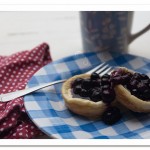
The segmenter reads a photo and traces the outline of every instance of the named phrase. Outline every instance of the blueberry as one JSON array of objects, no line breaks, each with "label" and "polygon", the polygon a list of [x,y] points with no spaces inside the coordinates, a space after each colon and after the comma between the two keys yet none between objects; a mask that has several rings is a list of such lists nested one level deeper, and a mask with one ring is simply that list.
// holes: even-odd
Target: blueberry
[{"label": "blueberry", "polygon": [[101,93],[101,88],[100,87],[97,87],[93,88],[88,91],[90,96],[92,95],[94,91],[97,91]]},{"label": "blueberry", "polygon": [[105,74],[101,77],[104,78],[110,79],[110,75],[109,74]]},{"label": "blueberry", "polygon": [[90,78],[92,79],[90,80],[95,80],[100,79],[100,78],[99,74],[95,73],[92,73]]},{"label": "blueberry", "polygon": [[91,96],[90,97],[90,98],[92,101],[97,102],[101,100],[101,95],[100,91],[94,90]]},{"label": "blueberry", "polygon": [[136,89],[132,89],[131,92],[132,95],[136,95],[138,92],[138,90]]},{"label": "blueberry", "polygon": [[123,74],[123,70],[120,68],[116,68],[111,74],[112,77],[119,76]]},{"label": "blueberry", "polygon": [[110,125],[114,124],[121,119],[121,115],[122,116],[119,109],[116,107],[109,107],[102,115],[102,120],[105,124]]},{"label": "blueberry", "polygon": [[139,73],[134,73],[133,76],[133,78],[140,81],[141,79],[141,74]]},{"label": "blueberry", "polygon": [[78,78],[74,80],[72,84],[72,87],[75,87],[77,85],[82,84],[83,80],[82,78]]},{"label": "blueberry", "polygon": [[135,89],[131,89],[131,91],[130,91],[132,95],[136,96],[136,97],[140,98],[140,94],[138,90],[134,88]]},{"label": "blueberry", "polygon": [[73,88],[73,92],[76,94],[80,94],[80,93],[82,89],[80,85],[78,85]]},{"label": "blueberry", "polygon": [[106,77],[103,77],[102,75],[101,80],[101,85],[110,84],[110,79]]},{"label": "blueberry", "polygon": [[102,101],[105,103],[109,104],[113,101],[115,100],[115,95],[116,97],[115,92],[112,88],[109,89],[104,89],[102,92]]},{"label": "blueberry", "polygon": [[146,100],[150,100],[150,89],[145,90],[142,94],[142,95],[141,99]]},{"label": "blueberry", "polygon": [[140,82],[137,84],[137,88],[139,92],[143,92],[148,89],[146,85],[142,82]]},{"label": "blueberry", "polygon": [[146,80],[150,78],[145,74],[141,74],[141,78],[142,80]]},{"label": "blueberry", "polygon": [[92,87],[91,84],[91,80],[89,79],[84,79],[81,86],[82,88],[88,90]]},{"label": "blueberry", "polygon": [[124,83],[124,84],[130,80],[132,76],[132,74],[130,73],[125,73],[127,74],[122,75],[121,79],[122,77],[122,83]]},{"label": "blueberry", "polygon": [[141,81],[146,85],[149,86],[149,82],[150,84],[149,79],[145,79]]},{"label": "blueberry", "polygon": [[129,89],[136,88],[137,88],[137,86],[139,82],[140,81],[136,81],[138,80],[132,78],[130,81],[129,85]]},{"label": "blueberry", "polygon": [[110,85],[109,84],[105,84],[107,85],[103,85],[101,88],[103,89],[101,90],[108,89],[110,88]]},{"label": "blueberry", "polygon": [[84,89],[81,89],[80,96],[83,97],[88,97],[89,95],[88,91]]},{"label": "blueberry", "polygon": [[91,82],[91,86],[94,87],[100,87],[101,83],[99,80],[92,80]]},{"label": "blueberry", "polygon": [[111,78],[111,82],[115,85],[120,84],[122,84],[122,77],[119,75]]}]

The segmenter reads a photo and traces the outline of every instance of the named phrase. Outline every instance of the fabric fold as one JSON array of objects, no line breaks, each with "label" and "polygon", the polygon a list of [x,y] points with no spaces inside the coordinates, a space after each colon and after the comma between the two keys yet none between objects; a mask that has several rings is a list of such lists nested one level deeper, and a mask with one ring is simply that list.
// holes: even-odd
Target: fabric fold
[{"label": "fabric fold", "polygon": [[[0,56],[0,94],[11,92],[18,90],[24,89],[27,83],[36,71],[47,64],[52,61],[52,59],[50,53],[49,46],[47,43],[43,43],[38,46],[34,48],[31,50],[27,50],[13,54],[9,56]],[[34,138],[39,135],[43,134],[33,123],[30,119],[27,114],[24,106],[23,97],[21,97],[8,102],[0,102],[0,138],[3,139],[29,139]]]}]

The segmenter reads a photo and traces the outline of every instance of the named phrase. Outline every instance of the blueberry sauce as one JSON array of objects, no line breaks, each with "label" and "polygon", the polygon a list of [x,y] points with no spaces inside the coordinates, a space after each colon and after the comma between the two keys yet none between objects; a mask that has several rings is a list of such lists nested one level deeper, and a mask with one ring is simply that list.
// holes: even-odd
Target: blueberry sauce
[{"label": "blueberry sauce", "polygon": [[85,98],[94,102],[102,101],[107,104],[110,104],[113,100],[114,102],[115,97],[115,93],[112,87],[112,85],[110,79],[110,75],[106,74],[100,77],[98,74],[94,73],[87,79],[84,79],[80,78],[76,79],[72,84],[73,97],[80,97],[84,99],[86,99]]},{"label": "blueberry sauce", "polygon": [[148,76],[144,74],[136,73],[130,74],[132,73],[126,72],[124,72],[121,68],[120,70],[116,70],[113,72],[112,72],[111,76],[111,80],[114,85],[121,84],[130,91],[130,93],[138,98],[139,98],[145,101],[149,101],[150,99],[150,80]]}]

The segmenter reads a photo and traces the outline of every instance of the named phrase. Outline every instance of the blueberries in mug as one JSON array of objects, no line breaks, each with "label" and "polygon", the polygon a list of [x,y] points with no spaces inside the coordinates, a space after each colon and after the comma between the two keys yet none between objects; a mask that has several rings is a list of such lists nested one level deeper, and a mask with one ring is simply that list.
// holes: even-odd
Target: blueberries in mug
[{"label": "blueberries in mug", "polygon": [[115,107],[108,107],[108,108],[102,115],[102,120],[105,124],[109,125],[113,125],[114,124],[120,120],[122,116],[120,112],[119,108]]}]

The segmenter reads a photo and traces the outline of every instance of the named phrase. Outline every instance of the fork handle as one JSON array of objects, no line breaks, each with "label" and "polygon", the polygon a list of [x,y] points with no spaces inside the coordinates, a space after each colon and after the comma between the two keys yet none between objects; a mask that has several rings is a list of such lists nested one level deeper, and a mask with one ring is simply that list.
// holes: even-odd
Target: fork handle
[{"label": "fork handle", "polygon": [[0,97],[0,102],[6,102],[14,99],[25,95],[33,92],[46,87],[56,84],[61,83],[67,80],[65,78],[64,80],[60,80],[44,84],[37,86],[32,87],[30,88],[26,88],[26,89],[13,92],[5,94],[1,94]]}]

